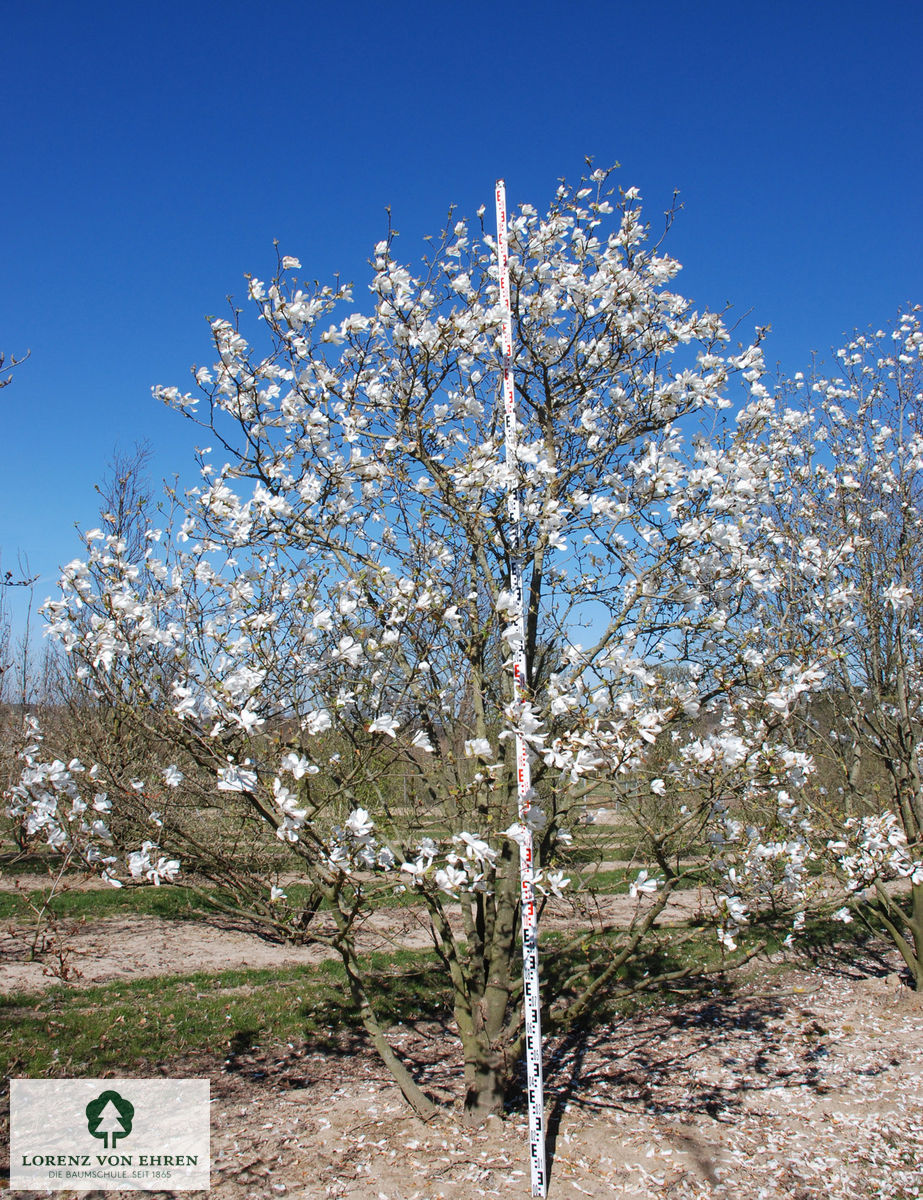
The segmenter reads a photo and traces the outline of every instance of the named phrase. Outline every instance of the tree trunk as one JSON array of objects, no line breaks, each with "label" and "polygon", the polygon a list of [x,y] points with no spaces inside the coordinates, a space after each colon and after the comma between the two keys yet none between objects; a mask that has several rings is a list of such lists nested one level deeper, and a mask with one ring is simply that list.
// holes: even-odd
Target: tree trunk
[{"label": "tree trunk", "polygon": [[915,963],[909,964],[913,976],[915,989],[923,1002],[923,883],[912,885],[912,906],[910,924],[911,939],[913,943]]},{"label": "tree trunk", "polygon": [[464,1040],[465,1062],[465,1085],[464,1118],[466,1123],[473,1126],[481,1125],[491,1115],[502,1117],[513,1066],[507,1055],[505,1046],[491,1046],[483,1034],[476,1034]]},{"label": "tree trunk", "polygon": [[359,1013],[360,1019],[373,1045],[414,1112],[423,1120],[430,1120],[438,1111],[437,1107],[423,1092],[413,1079],[408,1069],[392,1050],[378,1021],[362,982],[360,973],[356,966],[354,951],[351,947],[341,946],[340,951],[353,1001]]}]

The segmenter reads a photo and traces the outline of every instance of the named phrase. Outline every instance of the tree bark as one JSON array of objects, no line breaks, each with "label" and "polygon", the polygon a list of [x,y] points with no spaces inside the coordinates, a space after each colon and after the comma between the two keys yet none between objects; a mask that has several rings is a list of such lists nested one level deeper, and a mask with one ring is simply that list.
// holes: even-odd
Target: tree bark
[{"label": "tree bark", "polygon": [[502,1117],[513,1065],[507,1054],[505,1046],[491,1046],[484,1034],[475,1034],[463,1040],[465,1055],[465,1084],[464,1117],[466,1124],[477,1126],[484,1123],[490,1115]]}]

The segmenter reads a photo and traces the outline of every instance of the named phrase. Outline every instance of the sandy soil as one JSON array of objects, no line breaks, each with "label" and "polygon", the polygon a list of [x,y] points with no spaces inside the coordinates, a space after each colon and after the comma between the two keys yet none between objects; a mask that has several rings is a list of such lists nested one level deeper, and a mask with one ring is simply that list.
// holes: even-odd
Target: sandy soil
[{"label": "sandy soil", "polygon": [[[546,1049],[550,1200],[582,1196],[677,1200],[850,1200],[861,1197],[907,1200],[923,1193],[923,1011],[882,959],[805,971],[788,971],[769,982],[752,979],[735,993],[666,1008]],[[411,1116],[373,1057],[345,1049],[344,1058],[268,1048],[229,1063],[214,1083],[214,1194],[229,1200],[275,1195],[317,1200],[472,1200],[481,1196],[529,1197],[526,1124],[521,1113],[473,1132],[463,1127],[451,1111],[427,1125]],[[459,1064],[452,1042],[444,1040],[442,1056],[414,1030],[404,1032],[403,1048],[421,1059],[420,1072],[433,1094],[452,1097]]]},{"label": "sandy soil", "polygon": [[[905,1200],[923,1196],[923,1004],[902,982],[896,958],[883,946],[810,965],[760,964],[730,990],[669,1005],[545,1048],[550,1200],[581,1196],[713,1200]],[[406,1025],[392,1031],[395,1044],[410,1060],[421,1083],[446,1109],[427,1125],[410,1114],[376,1056],[356,1037],[344,1036],[338,1051],[320,1053],[310,1045],[263,1044],[227,1058],[218,1053],[173,1060],[162,1069],[170,1076],[212,1079],[212,1194],[220,1200],[283,1196],[308,1200],[471,1200],[485,1196],[530,1196],[525,1118],[519,1110],[476,1131],[458,1121],[459,1050],[450,1029]],[[243,931],[139,917],[101,921],[77,929],[79,986],[103,980],[234,965],[267,965],[309,961],[324,949],[295,950],[269,944]],[[3,961],[4,988],[43,986],[42,967],[25,961]],[[396,926],[394,911],[366,929],[369,945],[423,936],[412,925]],[[14,951],[16,939],[7,932],[5,949]]]},{"label": "sandy soil", "polygon": [[[91,922],[63,920],[46,935],[53,940],[40,960],[31,955],[32,936],[25,925],[8,922],[0,928],[0,995],[20,990],[33,991],[61,982],[58,965],[62,953],[70,977],[86,986],[126,978],[185,973],[197,970],[216,971],[245,963],[253,968],[317,963],[332,954],[322,943],[300,948],[269,942],[227,921],[220,925],[192,920],[168,921],[145,914],[97,919]],[[425,948],[433,943],[426,923],[415,916],[413,909],[392,908],[372,913],[359,929],[359,947],[365,952],[395,948]],[[640,904],[626,895],[605,897],[594,903],[591,914],[579,914],[569,903],[547,908],[542,928],[559,929],[611,922],[627,926]],[[661,923],[685,922],[701,910],[702,900],[694,890],[675,893],[660,918]],[[450,920],[461,926],[460,909],[449,909]],[[27,890],[37,885],[30,879],[19,883]],[[325,928],[321,920],[316,927],[320,934]],[[641,897],[640,906],[649,903],[648,897]]]}]

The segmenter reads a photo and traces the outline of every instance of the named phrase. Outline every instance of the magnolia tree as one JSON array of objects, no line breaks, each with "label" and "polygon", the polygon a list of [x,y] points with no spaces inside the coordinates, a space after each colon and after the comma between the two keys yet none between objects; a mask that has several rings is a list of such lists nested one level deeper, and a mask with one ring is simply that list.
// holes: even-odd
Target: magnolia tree
[{"label": "magnolia tree", "polygon": [[[515,466],[505,464],[499,384],[500,316],[494,236],[453,216],[417,269],[399,262],[393,231],[376,246],[364,304],[346,287],[303,284],[297,259],[280,256],[273,280],[249,279],[251,312],[212,322],[215,364],[195,371],[196,389],[156,388],[157,396],[206,429],[200,484],[167,530],[146,529],[147,549],[133,556],[117,530],[89,530],[86,557],[67,566],[49,622],[87,691],[85,728],[132,729],[131,755],[87,747],[96,767],[54,772],[34,743],[15,802],[38,830],[78,807],[111,881],[169,879],[182,868],[221,882],[246,910],[288,938],[325,940],[340,954],[363,1025],[417,1112],[432,1109],[382,1029],[359,951],[358,931],[371,910],[395,897],[426,929],[451,985],[471,1116],[500,1111],[524,1044],[517,944],[520,896],[514,738],[519,731],[531,748],[538,891],[554,907],[573,875],[571,841],[594,790],[604,788],[642,849],[631,923],[587,925],[543,960],[546,1030],[562,1030],[626,987],[630,964],[673,891],[693,877],[710,885],[724,954],[756,902],[795,917],[803,910],[808,848],[798,794],[812,763],[784,738],[787,713],[822,680],[812,652],[767,646],[759,612],[774,584],[774,544],[764,516],[781,482],[763,435],[772,412],[758,345],[734,349],[720,315],[696,310],[672,288],[679,267],[649,235],[635,189],[616,191],[602,170],[575,189],[560,186],[546,215],[523,205],[509,229],[520,442]],[[528,698],[514,700],[511,650],[518,635],[510,586],[513,539],[507,501],[512,487],[522,495]],[[813,571],[827,549],[790,543],[792,568]]]},{"label": "magnolia tree", "polygon": [[[853,912],[876,917],[894,938],[918,990],[923,990],[923,526],[923,332],[918,308],[903,313],[892,328],[858,336],[838,353],[839,373],[831,377],[816,368],[808,379],[797,375],[784,390],[786,407],[772,434],[772,452],[789,486],[777,492],[771,519],[777,533],[779,586],[772,638],[797,655],[807,644],[824,663],[827,677],[822,696],[804,709],[804,742],[819,767],[811,798],[814,842],[844,883],[850,903],[837,910],[839,918],[851,921]],[[800,539],[806,555],[816,555],[814,570],[785,562],[789,540]]]}]

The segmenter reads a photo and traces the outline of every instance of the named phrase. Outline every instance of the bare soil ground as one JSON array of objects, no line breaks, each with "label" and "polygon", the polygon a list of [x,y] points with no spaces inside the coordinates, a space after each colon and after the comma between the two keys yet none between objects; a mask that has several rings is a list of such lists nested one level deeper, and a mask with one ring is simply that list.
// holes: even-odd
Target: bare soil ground
[{"label": "bare soil ground", "polygon": [[[170,921],[147,915],[104,917],[93,921],[60,920],[57,938],[66,957],[67,968],[84,986],[122,979],[218,970],[237,966],[264,967],[318,963],[332,954],[324,944],[296,947],[269,942],[234,924],[232,919]],[[28,928],[10,921],[0,928],[0,993],[38,990],[61,981],[55,974],[55,954],[33,959]],[[392,908],[371,912],[358,931],[358,945],[364,953],[398,948],[423,949],[433,945],[428,925],[410,908]],[[546,909],[543,927],[551,930],[610,922],[627,925],[640,904],[650,903],[646,896],[637,902],[626,895],[603,897],[589,913],[580,914],[567,903]],[[701,907],[696,892],[675,893],[660,919],[665,923],[689,920]],[[313,928],[317,934],[336,932],[332,923],[325,927],[322,916]],[[450,921],[461,925],[460,909],[449,910]]]},{"label": "bare soil ground", "polygon": [[[908,1200],[923,1193],[923,1012],[885,960],[873,958],[858,963],[749,979],[731,996],[718,996],[650,1012],[582,1037],[545,1047],[551,1200],[582,1196],[714,1200],[850,1200],[868,1197]],[[452,1110],[427,1125],[411,1116],[373,1056],[344,1047],[343,1058],[267,1048],[232,1063],[213,1082],[214,1194],[231,1200],[270,1195],[345,1200],[466,1200],[486,1196],[530,1196],[525,1120],[521,1113],[473,1132],[463,1127]],[[433,1030],[408,1030],[401,1036],[432,1093],[456,1100],[460,1061],[448,1033],[433,1045]]]},{"label": "bare soil ground", "polygon": [[[761,963],[727,991],[660,1007],[545,1048],[550,1179],[549,1200],[580,1196],[704,1200],[904,1200],[923,1196],[923,1005],[902,982],[896,958],[884,946],[799,965]],[[219,1053],[174,1059],[164,1070],[170,1076],[212,1079],[212,1194],[219,1200],[282,1196],[308,1200],[473,1200],[482,1196],[529,1197],[530,1191],[525,1116],[514,1108],[508,1120],[471,1131],[458,1120],[460,1054],[450,1028],[407,1025],[391,1032],[427,1089],[447,1107],[428,1125],[411,1115],[379,1061],[358,1037],[344,1036],[338,1050],[320,1053],[310,1046],[267,1043],[228,1058]],[[323,948],[300,950],[272,945],[242,931],[138,917],[103,919],[81,928],[76,964],[83,973],[77,986],[109,979],[235,966],[313,961]],[[369,946],[421,936],[398,909],[368,928]],[[41,965],[4,960],[3,990],[42,987]]]}]

